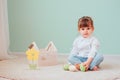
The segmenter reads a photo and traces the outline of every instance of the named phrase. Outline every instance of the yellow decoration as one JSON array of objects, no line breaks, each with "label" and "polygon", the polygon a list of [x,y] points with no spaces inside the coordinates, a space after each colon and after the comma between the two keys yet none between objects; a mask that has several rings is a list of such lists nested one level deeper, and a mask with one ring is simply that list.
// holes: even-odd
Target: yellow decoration
[{"label": "yellow decoration", "polygon": [[33,48],[32,49],[28,49],[26,52],[28,61],[29,60],[33,60],[32,61],[38,60],[39,52],[39,51]]}]

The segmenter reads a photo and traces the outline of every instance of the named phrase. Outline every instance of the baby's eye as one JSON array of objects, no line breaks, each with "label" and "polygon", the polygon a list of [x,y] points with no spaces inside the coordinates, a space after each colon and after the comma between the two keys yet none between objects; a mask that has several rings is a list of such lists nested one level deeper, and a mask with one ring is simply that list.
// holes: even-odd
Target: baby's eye
[{"label": "baby's eye", "polygon": [[87,29],[88,30],[90,30],[89,26]]},{"label": "baby's eye", "polygon": [[84,30],[84,28],[81,29]]}]

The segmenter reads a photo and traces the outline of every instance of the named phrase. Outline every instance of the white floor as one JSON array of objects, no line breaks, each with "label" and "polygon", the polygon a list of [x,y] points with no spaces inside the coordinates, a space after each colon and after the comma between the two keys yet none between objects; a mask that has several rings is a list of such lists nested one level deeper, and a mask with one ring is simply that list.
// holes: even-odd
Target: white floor
[{"label": "white floor", "polygon": [[12,59],[8,60],[0,61],[0,80],[120,80],[120,55],[116,56],[117,55],[107,55],[103,56],[105,57],[103,62],[100,67],[102,68],[98,71],[92,71],[82,72],[80,71],[76,72],[64,71],[63,68],[63,64],[66,63],[67,56],[60,55],[62,56],[58,56],[58,58],[59,64],[52,66],[40,67],[36,70],[30,70],[28,67],[27,61],[25,56],[20,56],[17,58]]}]

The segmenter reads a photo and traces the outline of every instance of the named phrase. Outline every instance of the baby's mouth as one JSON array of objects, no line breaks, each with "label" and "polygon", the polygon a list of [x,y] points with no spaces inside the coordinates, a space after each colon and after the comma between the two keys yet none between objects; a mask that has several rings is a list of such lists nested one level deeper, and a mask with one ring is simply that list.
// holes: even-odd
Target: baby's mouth
[{"label": "baby's mouth", "polygon": [[83,34],[86,35],[88,35],[88,33]]}]

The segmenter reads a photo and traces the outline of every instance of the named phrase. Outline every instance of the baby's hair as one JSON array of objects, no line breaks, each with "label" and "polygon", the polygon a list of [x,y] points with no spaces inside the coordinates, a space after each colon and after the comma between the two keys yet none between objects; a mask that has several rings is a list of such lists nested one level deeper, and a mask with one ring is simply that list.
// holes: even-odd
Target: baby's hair
[{"label": "baby's hair", "polygon": [[78,30],[80,30],[80,28],[87,27],[92,27],[94,29],[93,21],[91,17],[87,16],[85,16],[81,17],[78,21]]}]

